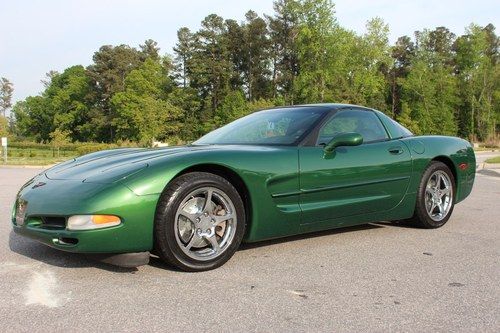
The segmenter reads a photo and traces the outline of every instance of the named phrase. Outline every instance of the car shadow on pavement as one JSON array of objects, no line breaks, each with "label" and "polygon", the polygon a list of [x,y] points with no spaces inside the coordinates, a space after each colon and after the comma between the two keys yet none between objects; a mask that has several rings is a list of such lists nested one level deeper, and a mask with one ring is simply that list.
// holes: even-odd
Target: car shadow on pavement
[{"label": "car shadow on pavement", "polygon": [[150,257],[149,265],[156,268],[167,270],[175,272],[181,272],[188,273],[190,272],[185,272],[181,270],[174,266],[170,265],[166,263],[156,255],[152,254]]},{"label": "car shadow on pavement", "polygon": [[[32,259],[43,262],[49,265],[66,268],[81,268],[92,267],[105,270],[112,272],[127,273],[132,273],[139,270],[136,268],[126,268],[104,263],[97,260],[90,255],[76,253],[72,253],[54,249],[48,246],[37,242],[17,235],[11,230],[9,237],[9,246],[12,251],[19,254]],[[339,228],[316,232],[263,241],[252,243],[243,243],[240,247],[238,251],[245,251],[257,248],[264,247],[287,242],[291,242],[320,237],[351,232],[381,228],[388,226],[411,227],[406,225],[402,225],[392,222],[378,222],[375,223]],[[149,265],[154,267],[172,271],[181,271],[176,268],[165,263],[155,255],[151,255]]]},{"label": "car shadow on pavement", "polygon": [[375,225],[382,226],[397,227],[401,228],[418,229],[423,229],[417,225],[413,224],[409,221],[405,221],[401,220],[403,221],[393,221],[389,222],[385,221],[379,221],[381,222],[372,223]]},{"label": "car shadow on pavement", "polygon": [[[365,225],[360,225],[327,230],[324,231],[314,232],[275,239],[263,241],[252,243],[242,243],[237,251],[245,251],[257,248],[275,245],[276,244],[285,243],[307,239],[337,234],[341,234],[349,232],[381,228],[385,227],[380,225],[372,224],[363,224]],[[154,267],[168,270],[182,272],[175,267],[169,265],[162,261],[158,256],[152,255],[150,259],[149,265]]]},{"label": "car shadow on pavement", "polygon": [[113,272],[132,273],[138,270],[136,268],[125,268],[104,263],[92,258],[92,255],[89,255],[77,253],[72,253],[54,249],[48,246],[26,238],[16,235],[12,230],[9,235],[9,247],[11,251],[29,258],[54,266],[66,268],[80,268],[93,267]]},{"label": "car shadow on pavement", "polygon": [[323,231],[313,232],[281,238],[268,240],[266,241],[261,241],[253,243],[244,243],[240,246],[239,251],[243,251],[252,249],[260,247],[268,246],[276,244],[285,243],[307,239],[337,234],[343,234],[349,232],[353,232],[357,231],[375,229],[385,227],[380,225],[374,224],[362,224],[364,225],[359,225],[326,230]]}]

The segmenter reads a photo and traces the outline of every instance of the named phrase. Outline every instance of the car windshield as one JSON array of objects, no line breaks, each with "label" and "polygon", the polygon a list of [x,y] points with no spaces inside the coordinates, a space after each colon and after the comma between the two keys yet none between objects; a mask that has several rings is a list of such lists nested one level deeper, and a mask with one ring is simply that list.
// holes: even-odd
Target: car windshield
[{"label": "car windshield", "polygon": [[295,108],[285,108],[256,112],[228,124],[207,134],[192,144],[194,145],[219,144],[278,145],[293,145],[299,142],[319,120],[325,112],[322,108],[314,107],[297,107]]}]

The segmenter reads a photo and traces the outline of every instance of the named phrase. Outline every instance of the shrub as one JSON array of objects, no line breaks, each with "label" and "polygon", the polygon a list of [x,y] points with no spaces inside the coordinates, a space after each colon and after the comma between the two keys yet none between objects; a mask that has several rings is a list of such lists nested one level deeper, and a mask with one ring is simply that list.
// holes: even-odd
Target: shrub
[{"label": "shrub", "polygon": [[117,148],[119,146],[112,144],[94,143],[90,143],[88,144],[83,144],[76,148],[76,153],[80,156],[91,153],[109,149]]},{"label": "shrub", "polygon": [[[9,142],[9,147],[13,148],[28,149],[52,149],[51,145],[47,143],[41,143],[29,141],[13,141]],[[60,144],[60,149],[63,150],[70,150],[74,151],[79,144],[73,143],[69,143],[61,145]]]},{"label": "shrub", "polygon": [[[97,143],[93,142],[83,143],[78,142],[72,143],[62,144],[59,146],[60,152],[60,156],[70,156],[79,155],[79,156],[98,151],[123,147],[138,147],[137,143],[130,141],[120,141],[115,144]],[[55,157],[58,155],[54,147],[48,143],[41,143],[26,141],[9,142],[9,147],[16,148],[13,150],[26,151],[26,156],[32,157],[37,156],[37,151],[39,156]]]}]

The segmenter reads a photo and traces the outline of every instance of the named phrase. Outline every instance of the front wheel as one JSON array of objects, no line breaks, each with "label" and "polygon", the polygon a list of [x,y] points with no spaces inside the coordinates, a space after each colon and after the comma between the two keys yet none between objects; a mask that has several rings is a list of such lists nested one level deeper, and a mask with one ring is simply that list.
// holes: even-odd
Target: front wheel
[{"label": "front wheel", "polygon": [[454,208],[455,180],[452,173],[446,164],[438,161],[432,161],[424,172],[422,178],[417,194],[418,196],[414,214],[412,221],[419,226],[425,228],[437,228],[442,226],[447,222],[451,215]]},{"label": "front wheel", "polygon": [[245,214],[243,202],[236,189],[226,179],[210,173],[200,172],[193,172],[180,176],[172,181],[161,196],[157,208],[155,222],[155,249],[163,260],[183,270],[190,271],[202,271],[217,268],[231,258],[241,243],[245,230]]}]

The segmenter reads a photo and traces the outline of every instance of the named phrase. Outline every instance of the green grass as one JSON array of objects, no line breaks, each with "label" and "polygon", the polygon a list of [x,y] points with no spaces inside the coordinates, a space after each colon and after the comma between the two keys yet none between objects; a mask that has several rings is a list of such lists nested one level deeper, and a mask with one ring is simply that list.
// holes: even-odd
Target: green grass
[{"label": "green grass", "polygon": [[494,157],[486,160],[485,162],[488,163],[500,163],[500,156],[496,156],[498,157]]},{"label": "green grass", "polygon": [[[21,148],[8,148],[8,154],[7,165],[49,165],[58,163],[75,157],[78,155],[76,151],[61,150],[58,155],[57,150],[49,148],[49,149]],[[0,161],[0,165],[5,164],[3,157],[1,154]]]}]

